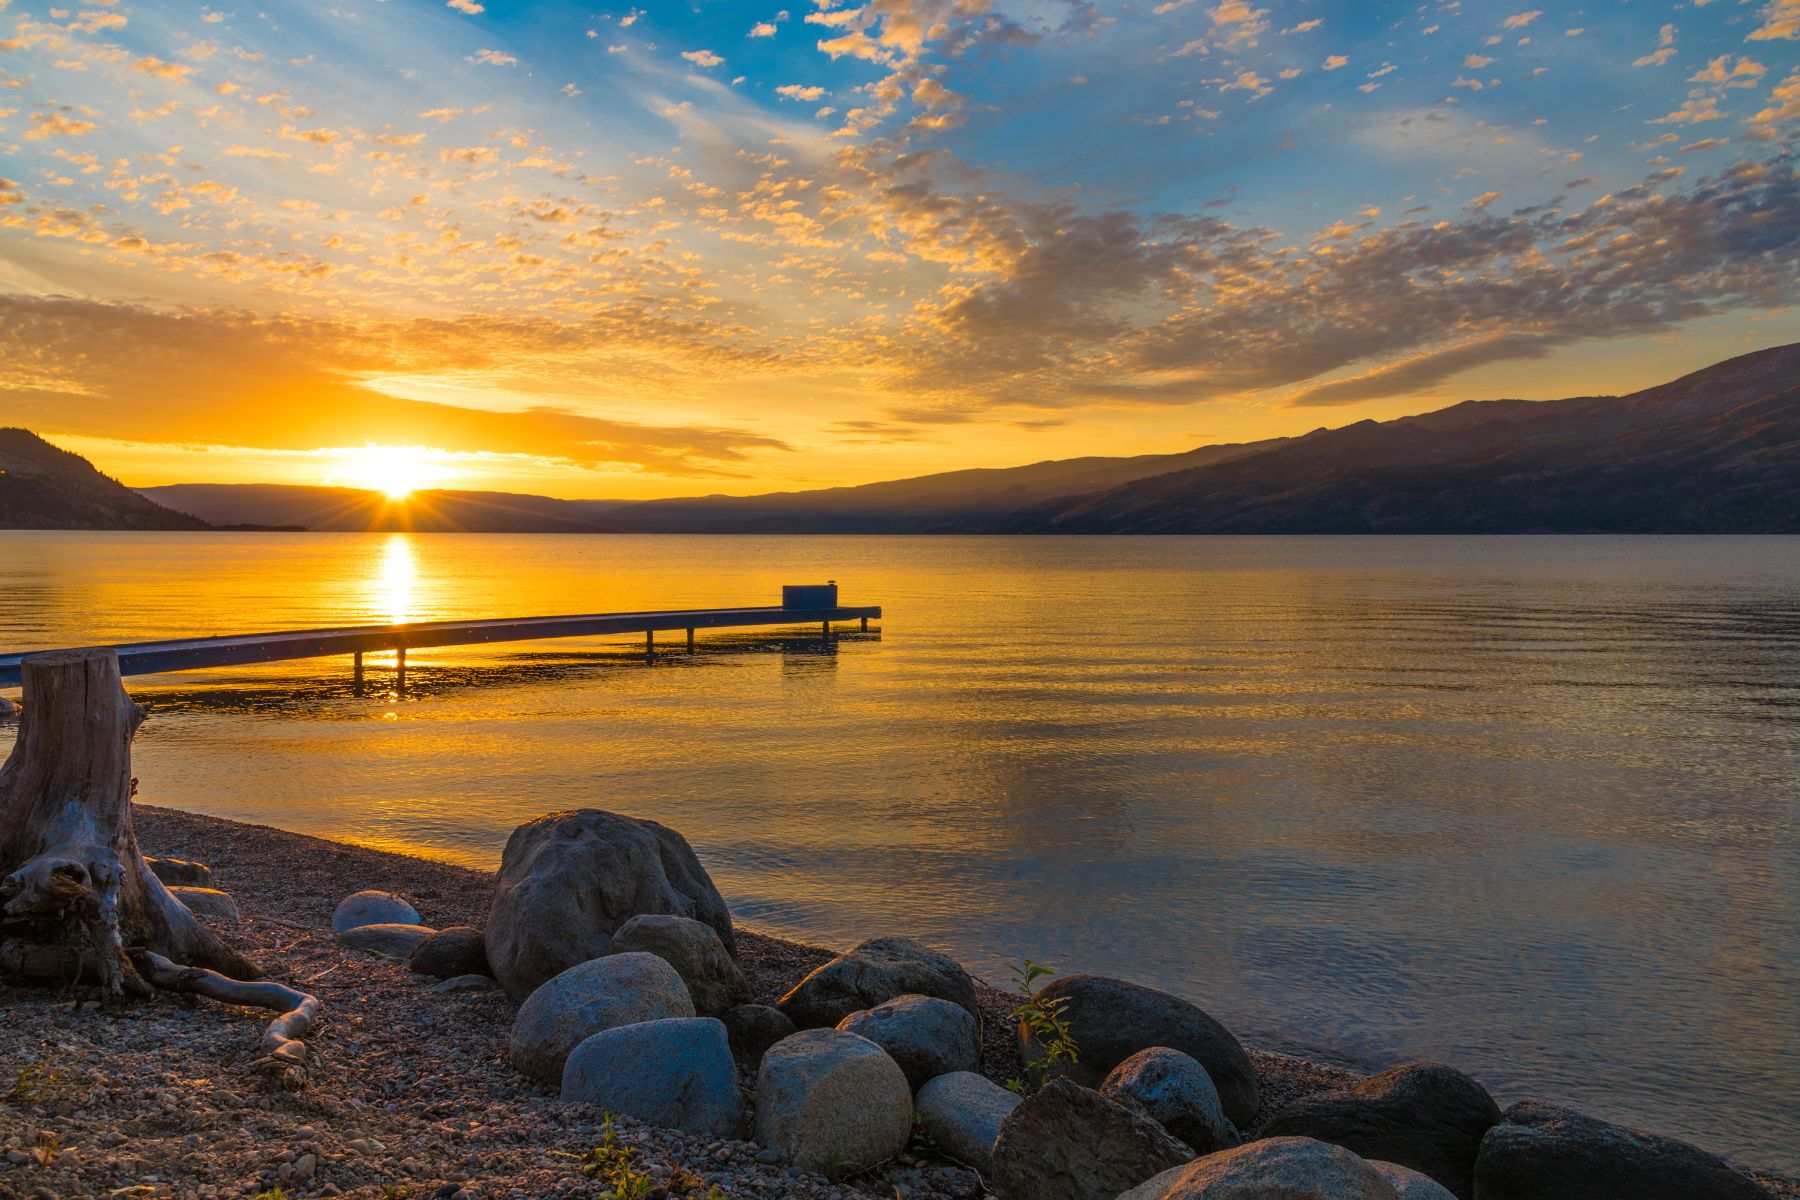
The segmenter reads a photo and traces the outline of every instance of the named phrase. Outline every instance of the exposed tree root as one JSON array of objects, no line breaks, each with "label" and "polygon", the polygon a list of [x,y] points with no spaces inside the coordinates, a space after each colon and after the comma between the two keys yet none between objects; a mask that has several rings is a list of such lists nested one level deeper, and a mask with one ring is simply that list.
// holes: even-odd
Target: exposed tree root
[{"label": "exposed tree root", "polygon": [[205,968],[181,966],[151,951],[134,956],[138,973],[156,987],[175,992],[195,994],[229,1004],[273,1010],[279,1014],[266,1029],[262,1041],[263,1054],[257,1064],[291,1090],[304,1085],[308,1059],[304,1038],[314,1026],[322,1006],[317,997],[272,981],[246,982],[232,979]]}]

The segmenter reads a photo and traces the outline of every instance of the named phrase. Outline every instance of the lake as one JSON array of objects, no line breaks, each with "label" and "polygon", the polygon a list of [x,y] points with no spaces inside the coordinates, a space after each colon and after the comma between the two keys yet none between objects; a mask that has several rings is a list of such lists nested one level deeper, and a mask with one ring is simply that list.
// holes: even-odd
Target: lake
[{"label": "lake", "polygon": [[391,667],[370,661],[370,695],[354,697],[346,658],[129,680],[153,713],[137,738],[137,769],[146,801],[486,867],[518,822],[555,809],[591,805],[658,819],[687,834],[741,920],[836,948],[877,933],[905,933],[947,948],[996,985],[1022,957],[1159,984],[1195,999],[1249,1043],[1368,1068],[1428,1056],[1469,1069],[1504,1103],[1530,1094],[1689,1139],[1763,1167],[1800,1172],[1800,542],[1797,538],[1043,538],[0,533],[1,650],[346,623],[777,602],[781,583],[839,580],[845,603],[885,605],[879,632],[823,643],[817,630],[701,635],[701,653],[644,660],[641,640],[546,642],[410,653],[410,695],[391,695]]}]

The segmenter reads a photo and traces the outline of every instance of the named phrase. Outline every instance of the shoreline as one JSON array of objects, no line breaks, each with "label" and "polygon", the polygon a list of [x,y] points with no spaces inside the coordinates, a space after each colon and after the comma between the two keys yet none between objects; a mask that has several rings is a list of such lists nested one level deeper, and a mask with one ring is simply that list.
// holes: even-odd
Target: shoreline
[{"label": "shoreline", "polygon": [[[565,1105],[505,1065],[504,1048],[514,1006],[501,992],[441,996],[402,962],[344,949],[330,936],[331,911],[344,895],[369,887],[408,896],[429,926],[484,925],[492,872],[139,802],[133,812],[144,853],[206,862],[243,914],[221,930],[272,977],[315,992],[324,1005],[312,1082],[298,1094],[261,1088],[251,1067],[259,1022],[242,1010],[162,996],[115,1011],[93,1011],[43,990],[0,986],[0,1059],[25,1067],[27,1124],[62,1147],[48,1164],[32,1163],[28,1145],[0,1149],[0,1198],[116,1194],[123,1186],[142,1196],[250,1197],[272,1186],[280,1169],[311,1157],[306,1180],[287,1184],[289,1196],[306,1195],[437,1195],[465,1200],[562,1195],[591,1190],[575,1159],[601,1136],[599,1115],[583,1105]],[[652,1169],[726,1172],[726,1195],[867,1196],[867,1181],[839,1183],[757,1162],[753,1150],[626,1123],[620,1140],[638,1147]],[[1342,1088],[1361,1077],[1354,1071],[1278,1052],[1248,1048],[1265,1094],[1251,1133],[1295,1101]],[[740,963],[760,1003],[768,1003],[835,953],[738,924]],[[1019,1073],[1018,1050],[1007,1014],[1018,998],[977,982],[982,1017],[983,1073],[1000,1082]],[[901,1182],[884,1178],[882,1196],[979,1196],[968,1170],[901,1161]],[[1772,1196],[1800,1200],[1800,1183],[1750,1168]]]}]

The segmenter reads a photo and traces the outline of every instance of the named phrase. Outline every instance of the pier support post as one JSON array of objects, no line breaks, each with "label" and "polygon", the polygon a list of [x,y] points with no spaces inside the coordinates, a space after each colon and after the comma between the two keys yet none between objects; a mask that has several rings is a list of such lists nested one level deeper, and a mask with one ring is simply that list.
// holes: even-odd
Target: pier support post
[{"label": "pier support post", "polygon": [[686,630],[687,640],[687,652],[692,655],[695,651],[695,630],[691,627]]},{"label": "pier support post", "polygon": [[822,639],[829,641],[831,629],[829,619],[822,623]]},{"label": "pier support post", "polygon": [[402,696],[406,695],[407,687],[407,675],[406,648],[403,644],[397,647],[397,693]]},{"label": "pier support post", "polygon": [[655,657],[654,634],[654,630],[646,630],[645,635],[645,651],[647,661],[653,662]]},{"label": "pier support post", "polygon": [[869,620],[866,616],[861,618],[861,632],[866,633],[869,631]]},{"label": "pier support post", "polygon": [[359,650],[353,653],[353,691],[355,696],[360,697],[364,695],[365,684],[364,679],[364,667],[363,652]]}]

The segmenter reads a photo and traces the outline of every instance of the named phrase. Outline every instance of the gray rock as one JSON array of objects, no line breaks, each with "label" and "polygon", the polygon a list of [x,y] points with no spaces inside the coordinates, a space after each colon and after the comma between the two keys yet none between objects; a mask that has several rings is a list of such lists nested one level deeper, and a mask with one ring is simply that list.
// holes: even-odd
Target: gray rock
[{"label": "gray rock", "polygon": [[552,1085],[561,1084],[566,1059],[575,1046],[591,1035],[615,1027],[670,1018],[693,1018],[695,1014],[690,997],[672,966],[657,956],[639,953],[602,957],[578,964],[545,982],[526,999],[517,1012],[509,1039],[508,1058],[522,1073]]},{"label": "gray rock", "polygon": [[1663,1200],[1770,1200],[1762,1187],[1718,1157],[1686,1143],[1625,1128],[1567,1109],[1526,1100],[1511,1107],[1483,1139],[1475,1168],[1475,1191],[1480,1200]]},{"label": "gray rock", "polygon": [[719,1138],[738,1137],[745,1119],[745,1106],[724,1026],[714,1018],[661,1019],[607,1029],[585,1038],[569,1055],[563,1070],[561,1096],[565,1101],[584,1102],[656,1126]]},{"label": "gray rock", "polygon": [[450,995],[488,992],[498,990],[498,985],[496,981],[484,974],[467,974],[446,979],[434,985],[431,990],[436,993]]},{"label": "gray rock", "polygon": [[939,1152],[988,1176],[993,1172],[993,1149],[1003,1120],[1022,1102],[1022,1097],[976,1073],[963,1071],[936,1076],[919,1089],[913,1102],[923,1129]]},{"label": "gray rock", "polygon": [[414,924],[367,924],[355,926],[336,935],[337,942],[346,949],[361,950],[399,959],[410,959],[418,947],[436,931],[429,928]]},{"label": "gray rock", "polygon": [[1346,1149],[1307,1138],[1283,1137],[1252,1142],[1232,1150],[1216,1153],[1158,1175],[1124,1193],[1116,1200],[1398,1200],[1398,1193],[1377,1169]]},{"label": "gray rock", "polygon": [[980,1035],[977,1020],[959,1005],[935,997],[908,995],[845,1017],[836,1028],[865,1037],[882,1047],[901,1067],[911,1087],[916,1089],[934,1077],[956,1071],[974,1071],[980,1064]]},{"label": "gray rock", "polygon": [[[1138,1051],[1159,1045],[1180,1051],[1202,1063],[1218,1092],[1227,1118],[1241,1129],[1253,1119],[1259,1104],[1259,1082],[1246,1052],[1230,1031],[1192,1003],[1155,988],[1101,976],[1078,974],[1055,980],[1036,993],[1037,1002],[1066,997],[1065,1013],[1079,1051],[1079,1062],[1062,1070],[1072,1081],[1097,1089],[1114,1067]],[[1021,1024],[1020,1037],[1023,1056],[1027,1063],[1041,1055],[1028,1031]]]},{"label": "gray rock", "polygon": [[1429,1177],[1415,1170],[1397,1164],[1370,1159],[1369,1164],[1395,1189],[1401,1200],[1455,1200],[1453,1193]]},{"label": "gray rock", "polygon": [[899,1067],[882,1049],[862,1037],[833,1030],[815,1029],[797,1033],[772,1046],[763,1057],[756,1084],[755,1140],[802,1169],[856,1172],[888,1160],[905,1149],[912,1130],[911,1092]]},{"label": "gray rock", "polygon": [[169,886],[181,885],[214,888],[214,879],[209,867],[197,862],[168,858],[158,858],[146,856],[145,861],[159,880]]},{"label": "gray rock", "polygon": [[1282,1111],[1263,1127],[1263,1136],[1303,1136],[1339,1145],[1367,1159],[1385,1161],[1408,1167],[1432,1178],[1462,1200],[1471,1200],[1476,1157],[1485,1133],[1500,1120],[1500,1110],[1480,1084],[1459,1070],[1438,1063],[1412,1063],[1393,1068],[1358,1082],[1345,1093],[1315,1097]]},{"label": "gray rock", "polygon": [[238,907],[229,894],[215,888],[199,886],[174,885],[168,887],[169,892],[179,900],[196,916],[206,920],[221,920],[238,921],[241,917]]},{"label": "gray rock", "polygon": [[335,909],[332,920],[332,931],[338,935],[357,926],[373,925],[420,925],[420,915],[410,903],[398,896],[382,891],[366,890],[354,893],[341,901]]},{"label": "gray rock", "polygon": [[1193,1158],[1192,1152],[1152,1120],[1089,1089],[1062,1078],[1052,1080],[1020,1104],[1003,1120],[993,1150],[993,1183],[1000,1200],[1111,1200],[1146,1179]]},{"label": "gray rock", "polygon": [[1165,1047],[1152,1047],[1132,1055],[1109,1073],[1100,1090],[1103,1095],[1144,1112],[1200,1156],[1235,1147],[1240,1141],[1236,1127],[1225,1117],[1219,1095],[1204,1067],[1190,1055]]},{"label": "gray rock", "polygon": [[613,934],[607,953],[644,952],[655,954],[669,962],[683,979],[699,1014],[718,1015],[748,1000],[752,992],[746,979],[712,926],[690,918],[668,914],[642,914],[631,918]]},{"label": "gray rock", "polygon": [[667,913],[694,918],[712,926],[729,953],[737,953],[727,906],[686,841],[677,833],[658,824],[590,808],[543,816],[514,830],[505,848],[485,929],[488,958],[495,976],[515,999],[524,999],[543,982],[574,965],[604,955],[614,932],[632,917],[644,913]]},{"label": "gray rock", "polygon": [[412,956],[410,966],[414,972],[442,979],[473,974],[490,976],[482,930],[469,926],[454,926],[443,929],[421,943]]},{"label": "gray rock", "polygon": [[868,940],[813,971],[777,1003],[799,1028],[834,1027],[851,1013],[869,1009],[905,994],[937,997],[958,1004],[979,1020],[974,982],[963,968],[945,955],[907,938],[887,937]]},{"label": "gray rock", "polygon": [[734,1057],[744,1069],[755,1071],[769,1048],[797,1031],[793,1022],[779,1010],[765,1005],[743,1004],[729,1010],[720,1017],[726,1028]]}]

